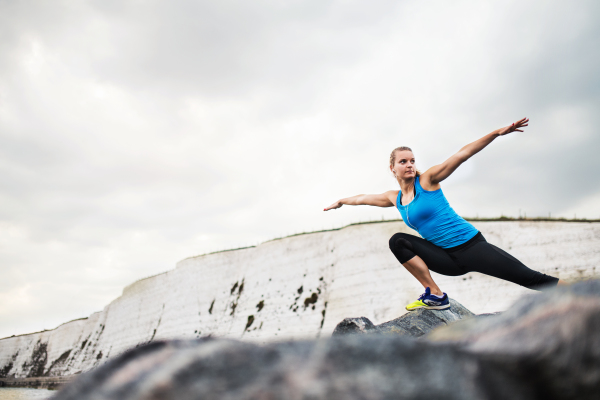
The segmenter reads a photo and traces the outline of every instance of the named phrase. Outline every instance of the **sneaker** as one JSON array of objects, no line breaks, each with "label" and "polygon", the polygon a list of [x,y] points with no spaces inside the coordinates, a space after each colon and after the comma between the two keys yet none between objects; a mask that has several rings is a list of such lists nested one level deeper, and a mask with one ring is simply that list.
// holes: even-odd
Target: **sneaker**
[{"label": "sneaker", "polygon": [[406,309],[409,311],[415,310],[419,308],[422,308],[434,310],[441,310],[450,308],[449,300],[447,295],[445,292],[443,298],[434,297],[431,293],[429,287],[427,287],[425,292],[418,299],[418,300],[406,306]]}]

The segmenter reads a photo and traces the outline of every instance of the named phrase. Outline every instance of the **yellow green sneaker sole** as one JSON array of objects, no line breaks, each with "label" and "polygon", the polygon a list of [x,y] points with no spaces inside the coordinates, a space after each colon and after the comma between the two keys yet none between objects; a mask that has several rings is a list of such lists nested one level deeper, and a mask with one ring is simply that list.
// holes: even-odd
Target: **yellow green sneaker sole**
[{"label": "yellow green sneaker sole", "polygon": [[441,305],[437,306],[433,306],[426,304],[420,300],[418,300],[406,306],[407,311],[412,311],[421,308],[429,309],[434,310],[441,310],[445,309],[450,308],[450,304]]}]

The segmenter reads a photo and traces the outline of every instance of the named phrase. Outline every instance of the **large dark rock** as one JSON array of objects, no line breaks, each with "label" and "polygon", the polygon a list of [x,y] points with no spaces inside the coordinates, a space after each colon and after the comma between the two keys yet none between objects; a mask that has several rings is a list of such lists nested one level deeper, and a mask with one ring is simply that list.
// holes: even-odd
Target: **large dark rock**
[{"label": "large dark rock", "polygon": [[[352,336],[336,340],[290,342],[260,346],[231,340],[179,341],[156,343],[137,349],[125,356],[108,363],[89,374],[84,375],[62,390],[54,399],[71,400],[170,399],[174,400],[215,399],[371,399],[423,398],[423,384],[428,386],[427,394],[446,399],[478,399],[471,379],[459,379],[462,373],[469,373],[472,357],[460,354],[451,346],[443,345],[434,347],[405,338],[387,337],[362,337]],[[436,370],[438,362],[445,366],[452,362],[454,367],[425,379],[424,371]]]},{"label": "large dark rock", "polygon": [[452,344],[464,351],[490,361],[499,373],[522,379],[527,376],[545,399],[567,399],[600,398],[600,281],[595,280],[558,288],[547,292],[525,296],[502,314],[472,321],[465,320],[432,332],[427,336],[428,342]]},{"label": "large dark rock", "polygon": [[353,318],[347,318],[337,325],[332,335],[337,336],[351,334],[392,334],[415,337],[419,337],[430,332],[435,328],[455,322],[466,317],[474,316],[475,315],[455,300],[450,299],[451,308],[444,310],[437,310],[419,309],[405,314],[395,319],[376,326],[367,317]]},{"label": "large dark rock", "polygon": [[133,350],[76,379],[56,395],[55,400],[124,400],[261,399],[421,399],[425,398],[454,399],[499,399],[597,400],[600,392],[600,281],[583,283],[523,298],[512,308],[501,315],[463,320],[430,333],[425,340],[396,335],[350,335],[328,340],[275,343],[262,346],[231,340],[208,340],[157,342]]}]

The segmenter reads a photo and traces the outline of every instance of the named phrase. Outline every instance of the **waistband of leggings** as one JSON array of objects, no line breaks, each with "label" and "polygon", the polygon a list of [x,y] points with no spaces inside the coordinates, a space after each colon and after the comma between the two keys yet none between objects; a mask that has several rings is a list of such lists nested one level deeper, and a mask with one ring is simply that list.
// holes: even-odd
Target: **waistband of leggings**
[{"label": "waistband of leggings", "polygon": [[470,239],[466,242],[457,246],[449,248],[447,248],[443,249],[447,252],[454,252],[462,249],[467,247],[473,243],[480,241],[485,241],[485,239],[480,231],[478,231],[478,232],[474,237]]}]

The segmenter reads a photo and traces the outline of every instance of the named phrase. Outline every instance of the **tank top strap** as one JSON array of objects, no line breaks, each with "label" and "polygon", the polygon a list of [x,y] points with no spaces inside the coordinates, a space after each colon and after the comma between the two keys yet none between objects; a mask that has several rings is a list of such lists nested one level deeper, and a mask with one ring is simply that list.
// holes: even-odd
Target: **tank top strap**
[{"label": "tank top strap", "polygon": [[416,179],[415,184],[415,188],[417,192],[423,192],[424,190],[421,185],[420,182],[420,176],[417,176]]}]

